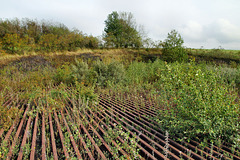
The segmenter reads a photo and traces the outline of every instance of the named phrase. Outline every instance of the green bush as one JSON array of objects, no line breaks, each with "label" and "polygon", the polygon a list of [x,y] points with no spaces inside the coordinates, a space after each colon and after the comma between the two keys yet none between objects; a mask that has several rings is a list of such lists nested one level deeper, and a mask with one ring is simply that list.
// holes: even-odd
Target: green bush
[{"label": "green bush", "polygon": [[171,64],[166,64],[159,74],[160,77],[155,86],[158,91],[157,93],[161,94],[159,98],[160,102],[171,112],[161,112],[156,120],[158,121],[163,129],[168,130],[171,134],[175,134],[181,137],[186,137],[191,138],[193,137],[206,138],[213,141],[218,140],[233,142],[237,142],[236,140],[240,138],[239,135],[240,125],[235,122],[239,122],[239,115],[240,113],[239,102],[234,101],[237,99],[237,93],[232,89],[233,87],[220,78],[216,73],[212,71],[204,70],[200,67],[191,63],[182,64],[176,63]]},{"label": "green bush", "polygon": [[13,124],[14,120],[14,119],[19,113],[20,112],[18,108],[17,107],[13,107],[9,108],[5,106],[2,106],[1,102],[0,105],[0,128],[6,130]]},{"label": "green bush", "polygon": [[73,76],[76,80],[80,82],[85,83],[88,78],[90,71],[87,63],[82,61],[78,61],[76,58],[75,63],[76,64],[72,64],[71,67],[73,75]]},{"label": "green bush", "polygon": [[12,54],[15,53],[21,54],[23,53],[23,49],[26,48],[27,42],[28,44],[27,40],[28,41],[27,37],[21,37],[19,36],[21,35],[13,33],[15,34],[6,34],[2,39],[2,43],[0,40],[0,44],[1,42],[3,47],[1,48],[3,49],[7,52]]},{"label": "green bush", "polygon": [[74,83],[74,79],[72,71],[69,65],[65,64],[65,65],[60,66],[62,67],[57,68],[55,73],[53,77],[53,79],[55,83],[56,84],[60,84],[62,82],[69,85]]},{"label": "green bush", "polygon": [[94,90],[94,87],[86,86],[82,83],[76,82],[75,87],[76,94],[75,95],[78,100],[80,96],[84,101],[86,101],[95,102],[97,99],[97,95]]},{"label": "green bush", "polygon": [[183,45],[184,41],[180,34],[175,30],[172,30],[168,35],[167,39],[164,41],[163,46],[162,55],[164,60],[167,61],[172,62],[179,61],[177,62],[187,61],[188,57],[187,53],[184,48]]},{"label": "green bush", "polygon": [[94,63],[93,68],[93,70],[96,74],[97,81],[97,85],[106,87],[108,82],[110,82],[115,84],[123,80],[124,80],[125,76],[125,70],[123,65],[118,62],[112,62],[109,64],[108,65],[103,63],[102,61],[98,60]]},{"label": "green bush", "polygon": [[159,74],[158,74],[163,66],[164,66],[164,62],[158,59],[152,63],[136,62],[138,61],[133,62],[127,69],[127,76],[126,76],[129,83],[130,84],[137,84],[152,83],[159,79]]},{"label": "green bush", "polygon": [[221,77],[229,83],[234,83],[238,85],[240,84],[240,67],[236,68],[222,67],[218,67],[218,70],[220,71],[218,71]]},{"label": "green bush", "polygon": [[237,93],[233,84],[237,82],[238,77],[238,73],[237,69],[229,69],[218,67],[218,69],[211,69],[205,64],[198,65],[194,63],[181,63],[177,62],[173,63],[167,63],[157,59],[154,63],[134,62],[128,66],[126,74],[127,80],[125,91],[138,94],[143,91],[143,94],[151,93],[153,97],[157,96],[156,100],[160,106],[158,107],[165,107],[165,111],[159,109],[159,115],[155,117],[149,117],[158,122],[159,122],[159,127],[173,135],[184,138],[193,138],[206,139],[213,142],[225,141],[238,143],[240,126],[239,125],[239,118],[240,110]]}]

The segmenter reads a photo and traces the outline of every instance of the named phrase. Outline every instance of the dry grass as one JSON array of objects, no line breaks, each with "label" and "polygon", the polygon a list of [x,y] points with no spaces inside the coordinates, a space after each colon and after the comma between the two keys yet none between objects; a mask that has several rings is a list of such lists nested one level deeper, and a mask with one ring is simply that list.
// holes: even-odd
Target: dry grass
[{"label": "dry grass", "polygon": [[124,60],[129,59],[133,60],[135,54],[136,56],[139,52],[139,50],[123,49],[81,49],[74,52],[59,52],[43,53],[39,52],[39,53],[34,52],[22,54],[23,55],[2,53],[0,55],[0,68],[7,65],[12,62],[19,61],[22,59],[28,58],[36,56],[41,56],[52,61],[57,61],[59,65],[65,62],[74,60],[76,56],[77,57],[83,57],[87,58],[92,57],[98,57],[102,59],[104,61],[106,61],[110,59],[114,59],[118,61],[126,61]]}]

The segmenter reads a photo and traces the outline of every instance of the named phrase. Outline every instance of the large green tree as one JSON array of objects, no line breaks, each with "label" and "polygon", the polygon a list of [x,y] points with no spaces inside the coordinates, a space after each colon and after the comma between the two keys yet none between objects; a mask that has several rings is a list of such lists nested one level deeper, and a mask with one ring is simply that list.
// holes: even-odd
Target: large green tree
[{"label": "large green tree", "polygon": [[105,22],[105,26],[104,31],[103,38],[106,43],[106,46],[110,47],[125,48],[131,47],[136,48],[140,47],[142,44],[142,39],[140,33],[137,29],[136,21],[135,20],[132,13],[122,12],[119,13],[115,11],[110,14],[109,14],[107,19]]}]

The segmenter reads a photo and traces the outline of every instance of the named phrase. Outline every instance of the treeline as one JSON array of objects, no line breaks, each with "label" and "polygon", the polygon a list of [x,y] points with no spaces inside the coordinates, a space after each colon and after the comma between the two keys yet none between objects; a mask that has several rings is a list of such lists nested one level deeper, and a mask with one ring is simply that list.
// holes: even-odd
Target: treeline
[{"label": "treeline", "polygon": [[81,48],[98,48],[99,40],[95,37],[84,34],[77,30],[71,30],[63,24],[44,21],[31,20],[26,18],[21,20],[17,18],[12,20],[6,19],[0,19],[0,52],[12,53],[12,54],[16,53],[20,54],[26,52],[45,52],[68,51],[74,51]]}]

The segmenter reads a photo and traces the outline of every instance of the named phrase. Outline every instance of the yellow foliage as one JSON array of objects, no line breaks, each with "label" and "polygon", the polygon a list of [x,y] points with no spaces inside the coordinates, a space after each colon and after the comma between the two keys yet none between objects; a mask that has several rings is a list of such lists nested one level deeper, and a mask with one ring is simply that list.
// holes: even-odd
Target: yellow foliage
[{"label": "yellow foliage", "polygon": [[18,115],[19,111],[20,110],[16,107],[11,107],[10,109],[7,107],[3,107],[5,106],[0,105],[0,128],[4,128],[2,129],[6,130],[13,124],[14,118]]}]

